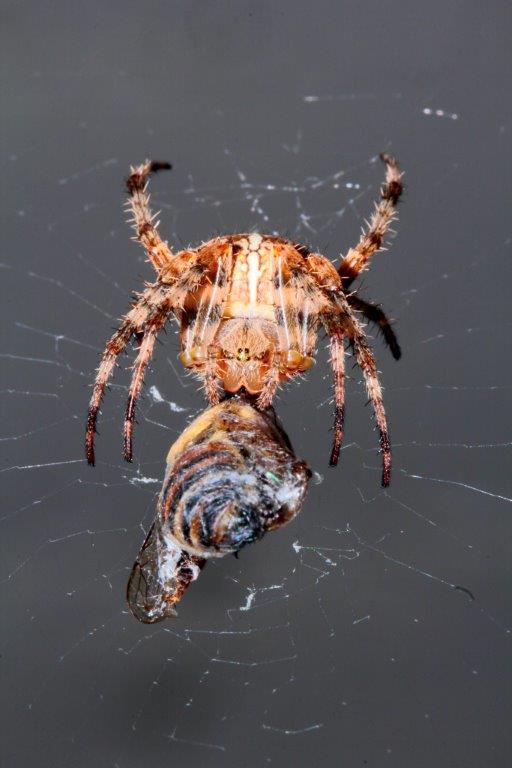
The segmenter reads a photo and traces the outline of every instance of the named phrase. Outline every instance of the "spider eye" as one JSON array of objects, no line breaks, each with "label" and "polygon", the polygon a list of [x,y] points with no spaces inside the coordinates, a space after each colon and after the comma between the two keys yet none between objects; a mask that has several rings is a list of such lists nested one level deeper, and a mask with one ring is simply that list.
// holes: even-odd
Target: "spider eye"
[{"label": "spider eye", "polygon": [[249,360],[250,358],[250,350],[247,348],[239,348],[237,354],[237,360],[241,362],[245,362]]}]

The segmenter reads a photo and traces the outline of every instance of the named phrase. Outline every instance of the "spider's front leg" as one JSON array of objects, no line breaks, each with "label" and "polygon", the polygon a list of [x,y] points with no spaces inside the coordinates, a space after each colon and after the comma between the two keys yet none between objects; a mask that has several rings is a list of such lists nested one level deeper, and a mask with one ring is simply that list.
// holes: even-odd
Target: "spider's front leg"
[{"label": "spider's front leg", "polygon": [[397,211],[396,207],[403,190],[402,178],[404,173],[399,169],[396,159],[391,154],[381,154],[381,160],[386,164],[386,178],[381,190],[381,201],[377,204],[368,224],[368,230],[364,231],[357,245],[349,250],[347,254],[342,260],[338,270],[343,282],[343,287],[345,291],[362,271],[366,268],[371,257],[382,248],[385,235],[391,224],[397,217]]},{"label": "spider's front leg", "polygon": [[149,259],[158,272],[173,259],[174,255],[166,242],[161,239],[158,230],[159,221],[154,222],[159,213],[153,214],[149,205],[150,197],[147,191],[147,186],[150,175],[159,171],[171,169],[171,163],[147,160],[139,166],[131,167],[131,173],[126,182],[129,197],[126,206],[132,217],[129,221],[133,226],[136,233],[135,239],[139,241],[145,249]]}]

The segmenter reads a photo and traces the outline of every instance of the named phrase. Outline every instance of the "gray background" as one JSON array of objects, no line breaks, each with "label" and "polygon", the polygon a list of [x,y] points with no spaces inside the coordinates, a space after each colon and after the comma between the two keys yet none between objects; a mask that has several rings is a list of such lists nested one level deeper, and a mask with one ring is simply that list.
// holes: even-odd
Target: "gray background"
[{"label": "gray background", "polygon": [[[191,2],[31,3],[3,2],[2,253],[2,537],[4,766],[216,766],[313,765],[478,768],[505,765],[510,757],[510,527],[510,216],[510,2]],[[309,243],[334,259],[355,241],[383,180],[377,153],[395,151],[406,173],[407,187],[392,248],[377,257],[362,282],[361,295],[381,302],[395,319],[405,355],[398,364],[375,339],[394,447],[394,474],[389,492],[380,490],[376,437],[357,368],[349,382],[346,444],[338,470],[328,470],[331,380],[325,360],[303,381],[280,393],[277,408],[299,455],[325,478],[311,489],[299,520],[252,548],[209,567],[181,604],[178,620],[150,628],[140,625],[126,612],[124,590],[128,572],[151,519],[169,445],[204,405],[198,385],[176,365],[177,339],[172,327],[157,351],[139,415],[133,466],[122,463],[120,435],[130,357],[125,357],[104,406],[96,469],[86,467],[81,446],[90,382],[104,341],[151,270],[124,221],[122,180],[130,164],[149,156],[173,161],[175,170],[154,180],[154,202],[162,211],[162,232],[176,246],[247,228],[282,233]]]}]

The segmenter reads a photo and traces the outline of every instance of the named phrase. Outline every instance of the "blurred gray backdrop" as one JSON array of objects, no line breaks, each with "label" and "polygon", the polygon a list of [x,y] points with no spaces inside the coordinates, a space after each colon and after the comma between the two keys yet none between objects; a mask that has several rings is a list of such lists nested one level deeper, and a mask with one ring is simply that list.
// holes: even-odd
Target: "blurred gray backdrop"
[{"label": "blurred gray backdrop", "polygon": [[[28,767],[299,766],[321,765],[408,768],[488,768],[505,765],[510,755],[510,546],[511,540],[510,297],[510,2],[487,2],[288,2],[17,2],[2,2],[2,200],[4,245],[2,256],[2,571],[3,765]],[[377,155],[384,149],[396,153],[407,175],[396,236],[362,280],[359,294],[381,303],[394,319],[405,354],[397,364],[374,333],[394,449],[394,474],[389,492],[380,489],[377,441],[358,370],[350,370],[346,441],[339,468],[328,469],[332,387],[322,340],[319,363],[306,380],[281,392],[276,407],[297,451],[324,479],[311,487],[302,515],[286,528],[234,558],[211,564],[183,599],[177,620],[152,627],[140,626],[125,609],[124,590],[129,570],[150,523],[169,445],[205,404],[197,385],[178,365],[174,327],[158,347],[141,404],[132,466],[121,460],[121,428],[131,356],[125,356],[104,404],[95,470],[83,463],[83,427],[90,386],[103,344],[136,291],[153,275],[125,222],[123,182],[130,164],[148,157],[172,161],[175,169],[152,183],[154,206],[161,209],[162,231],[175,248],[235,230],[278,232],[318,248],[333,260],[356,241],[384,177]]]}]

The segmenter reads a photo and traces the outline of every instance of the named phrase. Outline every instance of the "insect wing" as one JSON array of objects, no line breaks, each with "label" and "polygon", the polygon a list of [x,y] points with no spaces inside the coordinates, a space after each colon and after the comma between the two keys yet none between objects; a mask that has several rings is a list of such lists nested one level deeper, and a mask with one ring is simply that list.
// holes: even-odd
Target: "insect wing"
[{"label": "insect wing", "polygon": [[205,563],[204,559],[191,555],[179,548],[173,540],[163,532],[160,517],[157,517],[147,536],[134,564],[127,586],[127,601],[132,614],[141,622],[150,624],[158,622],[166,618],[177,616],[174,606],[181,598],[186,589],[199,575]]},{"label": "insect wing", "polygon": [[153,623],[175,613],[166,613],[166,606],[162,602],[162,586],[159,574],[159,549],[161,545],[159,534],[159,521],[156,521],[152,526],[144,542],[133,566],[127,587],[127,600],[131,611],[138,620],[145,623]]},{"label": "insect wing", "polygon": [[[172,602],[167,599],[169,593],[166,593],[162,570],[162,563],[164,559],[164,548],[169,549],[162,537],[159,518],[157,519],[151,528],[144,542],[133,567],[127,586],[127,600],[131,611],[138,620],[144,623],[154,623],[177,615]],[[176,547],[176,556],[181,555],[180,550]]]}]

